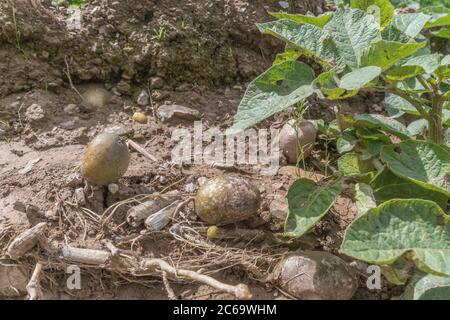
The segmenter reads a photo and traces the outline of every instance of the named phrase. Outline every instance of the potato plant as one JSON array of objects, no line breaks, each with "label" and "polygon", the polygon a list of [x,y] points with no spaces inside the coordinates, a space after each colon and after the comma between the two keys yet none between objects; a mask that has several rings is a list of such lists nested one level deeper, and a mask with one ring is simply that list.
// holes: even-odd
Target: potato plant
[{"label": "potato plant", "polygon": [[[450,10],[441,5],[439,11],[396,13],[394,5],[389,0],[351,0],[338,6],[337,11],[316,16],[282,13],[271,13],[277,20],[256,25],[262,33],[274,36],[286,43],[286,50],[277,56],[271,68],[251,82],[239,106],[231,132],[242,130],[315,94],[322,99],[335,100],[347,99],[361,92],[380,92],[385,94],[385,103],[389,116],[374,114],[337,115],[338,130],[337,150],[342,154],[338,162],[339,174],[330,182],[319,184],[307,179],[298,179],[288,191],[289,212],[285,225],[285,235],[300,237],[310,230],[327,212],[345,187],[352,186],[359,215],[347,229],[340,251],[348,256],[382,266],[385,275],[392,282],[401,284],[406,282],[411,265],[435,278],[450,277],[450,216],[446,213],[450,194],[450,149],[447,145],[450,122],[450,55],[431,51],[429,40],[423,35],[446,30],[450,24]],[[298,60],[305,56],[320,67],[319,73],[309,65]],[[399,118],[406,114],[416,119],[407,125]]]}]

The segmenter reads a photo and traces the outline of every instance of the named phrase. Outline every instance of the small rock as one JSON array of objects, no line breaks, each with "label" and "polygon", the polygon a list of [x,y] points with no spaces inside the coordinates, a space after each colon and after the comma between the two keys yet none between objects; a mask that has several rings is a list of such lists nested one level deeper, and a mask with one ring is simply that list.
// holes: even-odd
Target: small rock
[{"label": "small rock", "polygon": [[161,89],[163,87],[164,83],[163,84],[163,79],[159,77],[152,77],[150,80],[150,82],[151,88],[156,89]]},{"label": "small rock", "polygon": [[145,106],[148,105],[149,101],[149,97],[148,93],[144,90],[142,90],[139,95],[137,99],[137,104],[141,106]]},{"label": "small rock", "polygon": [[75,198],[77,203],[81,205],[86,205],[86,197],[83,188],[77,188],[75,191]]},{"label": "small rock", "polygon": [[174,105],[163,105],[159,107],[157,113],[162,122],[166,122],[171,120],[175,118],[187,120],[197,120],[201,118],[201,113],[194,109],[179,105],[172,104]]},{"label": "small rock", "polygon": [[282,289],[298,299],[305,300],[348,300],[353,296],[358,287],[358,282],[356,277],[349,266],[340,258],[328,252],[314,251],[305,251],[289,257],[279,263],[275,269],[274,274]]},{"label": "small rock", "polygon": [[33,122],[38,122],[44,119],[45,117],[45,113],[43,107],[38,104],[32,104],[32,105],[28,107],[25,113],[25,115],[28,121]]},{"label": "small rock", "polygon": [[117,184],[111,183],[113,184],[109,184],[108,187],[108,191],[112,194],[116,194],[119,190],[119,186]]},{"label": "small rock", "polygon": [[90,89],[89,89],[83,93],[83,104],[86,108],[91,109],[102,108],[108,104],[111,98],[111,97],[110,93],[106,90],[102,88],[92,88]]},{"label": "small rock", "polygon": [[134,129],[130,127],[116,126],[111,126],[113,127],[109,127],[104,130],[105,133],[111,133],[116,134],[120,136],[128,137],[132,137],[134,133]]},{"label": "small rock", "polygon": [[195,191],[197,188],[197,186],[193,183],[192,182],[185,185],[185,192],[191,193]]},{"label": "small rock", "polygon": [[71,115],[79,113],[80,111],[79,107],[75,104],[69,104],[64,108],[64,112],[68,113],[66,114],[71,114]]},{"label": "small rock", "polygon": [[288,213],[288,205],[287,198],[283,196],[279,195],[276,195],[269,205],[269,211],[272,217],[276,217],[275,218],[283,221],[287,219],[286,218]]},{"label": "small rock", "polygon": [[71,187],[75,187],[81,185],[82,181],[82,178],[80,173],[78,172],[74,172],[66,177],[65,182],[66,186]]}]

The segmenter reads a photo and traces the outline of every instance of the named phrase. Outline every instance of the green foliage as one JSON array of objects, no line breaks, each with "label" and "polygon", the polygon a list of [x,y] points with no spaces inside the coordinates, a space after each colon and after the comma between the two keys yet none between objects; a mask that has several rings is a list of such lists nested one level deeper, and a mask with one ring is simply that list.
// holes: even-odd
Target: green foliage
[{"label": "green foliage", "polygon": [[[387,278],[398,284],[407,282],[407,273],[403,272],[407,265],[400,257],[413,262],[421,271],[450,276],[450,235],[449,218],[445,213],[450,196],[450,148],[445,145],[450,133],[450,56],[430,51],[429,36],[441,33],[444,37],[450,24],[448,6],[432,3],[405,1],[404,6],[416,5],[415,12],[394,12],[393,2],[381,0],[341,0],[336,11],[315,17],[283,13],[271,13],[277,20],[256,25],[261,32],[275,37],[287,44],[285,52],[278,55],[272,67],[250,84],[240,104],[231,131],[242,130],[315,94],[322,99],[332,100],[349,98],[361,92],[380,92],[385,94],[385,104],[390,117],[373,114],[353,114],[347,117],[337,112],[338,129],[333,131],[322,122],[316,121],[318,131],[336,140],[336,147],[341,156],[338,161],[339,180],[316,184],[306,179],[297,180],[288,191],[289,214],[285,224],[285,234],[298,238],[313,227],[327,212],[341,191],[351,187],[360,216],[349,226],[341,249],[342,253],[368,262],[382,265]],[[296,61],[303,56],[319,65],[314,70],[305,64]],[[400,118],[405,114],[415,118],[410,124]]]}]

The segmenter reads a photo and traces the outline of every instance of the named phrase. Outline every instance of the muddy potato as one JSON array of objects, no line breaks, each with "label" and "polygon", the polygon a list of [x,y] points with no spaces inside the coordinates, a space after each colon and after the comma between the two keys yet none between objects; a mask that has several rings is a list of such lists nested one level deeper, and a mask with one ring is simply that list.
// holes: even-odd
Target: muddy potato
[{"label": "muddy potato", "polygon": [[289,163],[293,164],[297,163],[297,155],[302,154],[304,158],[308,157],[316,140],[317,131],[314,125],[310,121],[303,120],[298,124],[298,128],[295,128],[294,121],[291,120],[283,126],[280,132],[279,140],[280,146],[280,150],[284,155]]},{"label": "muddy potato", "polygon": [[92,110],[96,109],[101,108],[108,104],[111,99],[111,97],[110,93],[106,90],[102,88],[98,88],[94,87],[87,90],[83,93],[83,106],[87,108],[88,109],[92,109]]},{"label": "muddy potato", "polygon": [[130,158],[130,154],[126,144],[121,140],[117,134],[109,133],[101,133],[90,142],[87,148],[81,168],[81,172],[85,179],[94,184],[101,185],[107,185],[116,181],[125,173],[128,167]]},{"label": "muddy potato", "polygon": [[348,300],[353,296],[358,287],[358,282],[356,276],[342,259],[328,252],[314,251],[304,251],[288,257],[277,264],[273,273],[274,278],[283,290],[298,299],[305,300]]},{"label": "muddy potato", "polygon": [[201,186],[196,195],[195,204],[196,211],[199,217],[208,224],[224,224],[235,223],[246,219],[257,213],[260,206],[261,198],[259,190],[253,185],[245,179],[235,176],[219,176],[211,179]]}]

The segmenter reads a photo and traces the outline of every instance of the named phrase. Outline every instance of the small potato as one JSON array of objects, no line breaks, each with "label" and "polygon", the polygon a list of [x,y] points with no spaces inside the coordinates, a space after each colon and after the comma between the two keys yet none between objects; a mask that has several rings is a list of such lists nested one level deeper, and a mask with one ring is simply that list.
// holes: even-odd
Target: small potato
[{"label": "small potato", "polygon": [[132,119],[136,122],[142,124],[147,124],[148,120],[148,118],[144,113],[140,112],[135,112],[133,115]]},{"label": "small potato", "polygon": [[130,159],[130,153],[125,143],[121,140],[117,134],[111,133],[102,133],[95,137],[88,145],[81,168],[81,172],[85,179],[94,184],[101,185],[107,185],[117,181],[126,171],[128,167]]},{"label": "small potato", "polygon": [[201,219],[207,223],[216,225],[235,223],[246,219],[256,214],[260,206],[261,200],[260,191],[253,185],[245,179],[237,176],[220,176],[211,179],[201,186],[196,196],[195,203],[196,212]]},{"label": "small potato", "polygon": [[281,151],[287,159],[290,164],[296,164],[299,156],[308,157],[313,147],[316,140],[317,135],[317,131],[314,125],[310,121],[303,120],[299,123],[297,129],[293,120],[291,120],[283,126],[280,132],[280,136],[279,142]]},{"label": "small potato", "polygon": [[83,105],[87,108],[92,110],[105,107],[109,102],[111,100],[111,96],[109,92],[106,90],[102,88],[95,87],[87,90],[83,93]]}]

